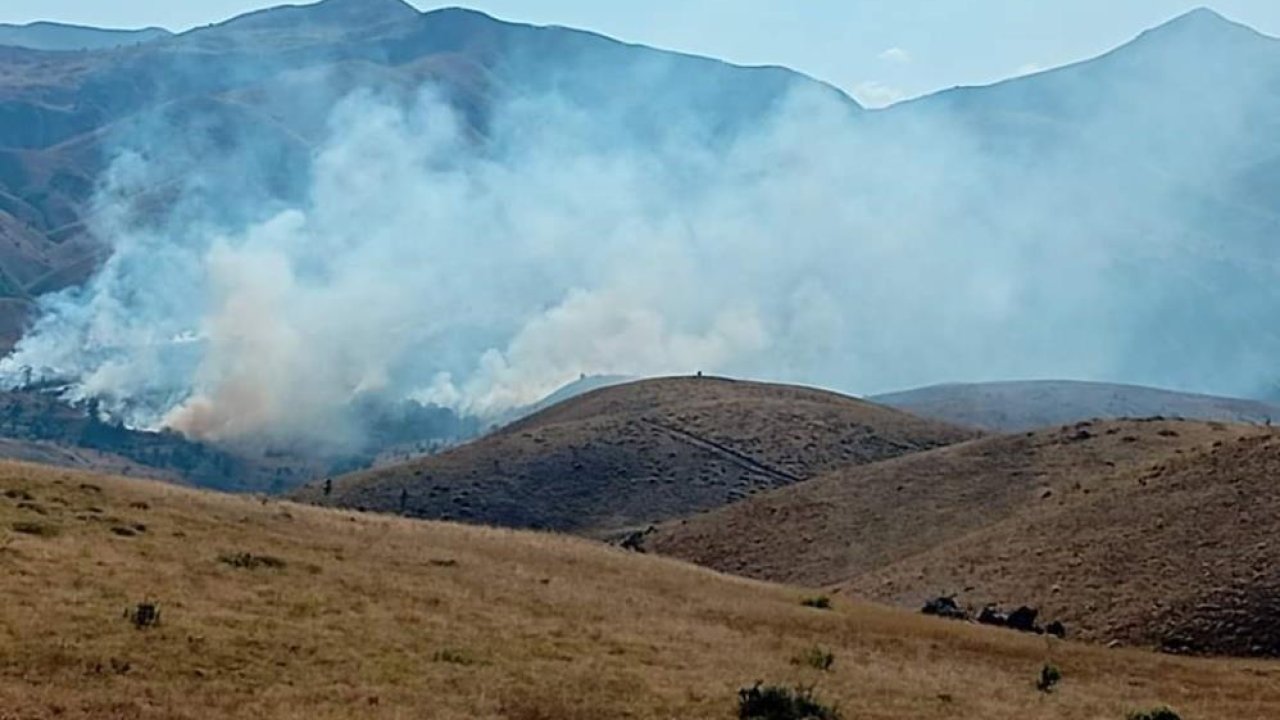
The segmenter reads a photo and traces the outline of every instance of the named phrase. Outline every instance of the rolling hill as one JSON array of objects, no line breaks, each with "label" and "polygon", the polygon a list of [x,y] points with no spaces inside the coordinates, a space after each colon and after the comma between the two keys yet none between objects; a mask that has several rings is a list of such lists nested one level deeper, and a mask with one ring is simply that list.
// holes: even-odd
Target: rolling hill
[{"label": "rolling hill", "polygon": [[974,431],[919,418],[826,391],[706,377],[652,379],[597,389],[531,415],[481,439],[434,456],[336,479],[327,498],[320,482],[304,487],[294,496],[311,502],[403,513],[417,517],[594,533],[623,530],[713,507],[836,469],[916,452],[975,437]]},{"label": "rolling hill", "polygon": [[107,49],[143,43],[171,36],[169,32],[161,28],[146,28],[134,30],[122,30],[87,27],[51,22],[35,22],[22,25],[0,24],[0,45],[47,51],[81,51]]},{"label": "rolling hill", "polygon": [[[1259,718],[1280,716],[1280,666],[1268,661],[1182,658],[1100,648],[945,621],[839,598],[828,611],[801,606],[808,591],[724,576],[667,559],[630,553],[573,538],[358,514],[25,465],[0,462],[0,577],[7,588],[0,609],[0,715],[26,720],[136,718],[219,720],[223,718],[404,718],[543,720],[718,718],[735,717],[737,691],[758,682],[813,685],[821,701],[838,704],[845,717],[871,720],[1077,718],[1123,718],[1131,711],[1168,704],[1188,718]],[[1060,668],[1063,679],[1054,693],[1037,692],[1034,683],[1045,662]],[[802,661],[817,646],[835,662],[824,672]],[[159,610],[156,623],[138,609],[142,602]]]},{"label": "rolling hill", "polygon": [[876,599],[912,603],[933,588],[944,587],[974,605],[1030,603],[1075,628],[1081,638],[1119,641],[1178,652],[1280,656],[1280,550],[1275,543],[1280,506],[1280,434],[1246,434],[1234,438],[1229,435],[1195,451],[1173,455],[1142,469],[1082,481],[1080,491],[1058,485],[1064,497],[1027,505],[1007,519],[853,580],[847,589]]},{"label": "rolling hill", "polygon": [[982,439],[831,474],[684,520],[668,522],[645,539],[644,548],[756,578],[838,587],[857,595],[917,607],[932,597],[951,595],[975,607],[1032,605],[1065,622],[1074,638],[1208,652],[1280,655],[1280,638],[1270,631],[1277,616],[1270,600],[1278,549],[1272,540],[1280,489],[1269,474],[1280,439],[1270,428],[1184,421],[1129,420],[1091,423]]},{"label": "rolling hill", "polygon": [[1012,381],[1008,382],[946,384],[868,397],[869,401],[903,410],[922,417],[999,432],[1015,432],[1096,419],[1146,418],[1158,416],[1181,419],[1264,424],[1280,418],[1280,407],[1258,401],[1178,392],[1138,386],[1080,381]]}]

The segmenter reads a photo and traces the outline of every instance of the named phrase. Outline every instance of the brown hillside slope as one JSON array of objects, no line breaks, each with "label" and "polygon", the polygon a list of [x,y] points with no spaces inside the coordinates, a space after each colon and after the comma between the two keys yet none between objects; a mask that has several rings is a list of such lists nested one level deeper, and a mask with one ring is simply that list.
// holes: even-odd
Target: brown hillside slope
[{"label": "brown hillside slope", "polygon": [[[1203,497],[1173,491],[1145,479],[1167,466],[1202,462],[1244,442],[1269,442],[1277,436],[1268,428],[1178,421],[1111,421],[986,439],[836,473],[663,527],[645,540],[647,548],[732,572],[765,579],[840,586],[852,592],[916,607],[929,597],[957,592],[964,602],[1039,605],[1049,615],[1064,619],[1077,637],[1159,644],[1172,637],[1160,606],[1171,599],[1199,598],[1253,579],[1259,557],[1280,560],[1280,545],[1260,545],[1276,527],[1278,514],[1248,513],[1255,525],[1241,525],[1230,506],[1191,509]],[[1205,471],[1201,490],[1207,497],[1234,497],[1240,477]],[[1203,538],[1220,553],[1203,559],[1218,563],[1210,573],[1188,564],[1195,555],[1183,541]],[[1263,475],[1248,480],[1260,509],[1280,501],[1280,490]],[[1205,650],[1241,652],[1240,642],[1224,638]],[[1136,579],[1121,589],[1116,582],[1129,573]],[[1162,579],[1145,592],[1142,580]]]},{"label": "brown hillside slope", "polygon": [[1006,521],[850,581],[850,592],[912,605],[940,588],[959,593],[959,600],[979,606],[990,603],[1039,605],[1049,616],[1063,619],[1081,638],[1120,641],[1181,651],[1280,656],[1280,437],[1273,435],[1227,439],[1209,448],[1173,457],[1140,470],[1104,476],[1084,484],[1081,490],[1027,505]]},{"label": "brown hillside slope", "polygon": [[[30,466],[0,464],[0,687],[0,717],[16,719],[315,720],[404,718],[533,720],[734,718],[736,690],[757,680],[817,685],[818,696],[841,705],[845,717],[869,720],[940,720],[960,717],[990,720],[1123,718],[1129,710],[1168,703],[1188,718],[1280,718],[1280,666],[1273,662],[1190,659],[1103,649],[931,619],[905,612],[839,600],[830,612],[800,606],[801,590],[723,576],[666,559],[643,556],[565,537],[361,515]],[[122,612],[145,598],[160,603],[159,626],[136,630]],[[827,673],[794,663],[791,658],[817,645],[834,652],[835,664]],[[1064,680],[1053,694],[1040,694],[1032,684],[1046,661],[1060,667]]]},{"label": "brown hillside slope", "polygon": [[438,455],[336,479],[331,496],[325,497],[318,482],[296,493],[305,501],[410,514],[419,517],[591,533],[616,530],[717,507],[757,492],[786,485],[833,470],[941,446],[976,436],[976,432],[922,419],[837,394],[807,388],[699,377],[648,380],[599,389],[546,409],[482,439]]}]

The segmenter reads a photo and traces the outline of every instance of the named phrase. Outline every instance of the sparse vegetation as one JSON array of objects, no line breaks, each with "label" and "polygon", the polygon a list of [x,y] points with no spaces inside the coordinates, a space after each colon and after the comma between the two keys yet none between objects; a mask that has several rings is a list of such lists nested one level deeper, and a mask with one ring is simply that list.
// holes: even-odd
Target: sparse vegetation
[{"label": "sparse vegetation", "polygon": [[1148,710],[1131,712],[1127,716],[1127,720],[1181,720],[1181,716],[1170,708],[1166,707],[1161,707]]},{"label": "sparse vegetation", "polygon": [[160,613],[159,604],[149,601],[137,604],[134,608],[126,611],[125,616],[136,628],[141,629],[153,627],[159,624],[160,620]]},{"label": "sparse vegetation", "polygon": [[436,651],[432,657],[433,662],[453,664],[463,666],[470,666],[487,664],[465,651],[447,648]]},{"label": "sparse vegetation", "polygon": [[[827,472],[972,438],[977,432],[916,417],[829,392],[793,386],[685,377],[652,379],[612,386],[571,399],[447,452],[384,465],[334,479],[331,486],[315,482],[294,492],[293,498],[320,504],[502,526],[549,528],[596,537],[618,537],[623,548],[650,552],[645,526],[727,504],[756,492]],[[500,486],[483,481],[493,474],[508,478]],[[774,409],[786,406],[785,421]]]},{"label": "sparse vegetation", "polygon": [[[23,486],[39,497],[63,532],[56,542],[8,531],[12,521],[26,519],[12,502],[0,501],[0,539],[12,538],[0,557],[0,577],[22,579],[5,585],[0,622],[0,709],[21,708],[21,718],[75,720],[136,716],[331,720],[413,718],[448,720],[657,720],[735,717],[737,689],[759,677],[788,689],[820,679],[815,701],[850,718],[969,718],[1017,720],[1044,715],[1044,696],[1030,688],[1045,649],[1043,638],[927,619],[918,614],[835,597],[831,611],[806,611],[797,588],[734,579],[655,556],[635,556],[564,536],[369,516],[197,491],[145,482],[0,463],[0,491]],[[1280,717],[1280,686],[1270,661],[1233,662],[1115,650],[1072,642],[1054,645],[1054,663],[1072,672],[1058,692],[1076,717],[1123,719],[1142,697],[1166,699],[1188,718]],[[219,552],[268,552],[289,562],[283,573],[237,569],[218,561]],[[147,533],[125,541],[114,541],[108,528],[134,521],[130,503],[148,502]],[[817,646],[837,658],[829,674],[791,663],[793,654]],[[120,614],[159,598],[160,625],[140,629]],[[91,498],[75,488],[83,480],[102,486]],[[83,512],[90,501],[104,511],[99,516]],[[434,566],[430,559],[456,560],[453,567]]]},{"label": "sparse vegetation", "polygon": [[800,687],[796,688],[779,685],[766,685],[758,682],[753,686],[739,690],[738,716],[740,720],[840,720],[841,716],[836,707],[826,705],[816,699],[813,688]]},{"label": "sparse vegetation", "polygon": [[793,664],[806,666],[823,671],[829,671],[834,664],[835,656],[830,650],[825,649],[821,646],[815,645],[791,658]]},{"label": "sparse vegetation", "polygon": [[279,570],[284,569],[287,565],[286,561],[276,557],[267,555],[257,555],[246,552],[238,552],[219,555],[219,561],[236,568],[253,570],[262,568]]},{"label": "sparse vegetation", "polygon": [[46,522],[26,521],[16,521],[11,524],[11,527],[14,532],[41,537],[56,537],[61,533],[61,529],[57,526]]},{"label": "sparse vegetation", "polygon": [[[1280,545],[1239,525],[1246,504],[1249,518],[1280,517],[1280,496],[1270,479],[1280,473],[1280,433],[1252,426],[1232,424],[1225,433],[1198,422],[1096,421],[1089,443],[1064,443],[1058,427],[1023,435],[996,436],[834,473],[767,492],[722,508],[661,526],[645,544],[656,554],[680,557],[728,573],[819,588],[841,598],[852,595],[901,606],[932,598],[927,613],[963,617],[958,603],[937,593],[959,592],[968,601],[1015,600],[1044,608],[1043,619],[1009,606],[999,625],[1053,637],[1191,652],[1280,657],[1280,638],[1260,589],[1258,570],[1280,563]],[[1168,558],[1185,558],[1185,567],[1207,568],[1205,572],[1179,573]],[[1124,574],[1130,583],[1101,582],[1102,573]],[[1174,424],[1179,436],[1161,440],[1157,431]],[[1155,465],[1167,468],[1157,482],[1146,477]],[[1127,433],[1141,439],[1135,444],[1120,442]],[[1040,499],[1044,488],[1054,490],[1049,501]],[[1167,598],[1176,609],[1152,602]],[[1063,542],[1084,535],[1089,542]],[[1165,644],[1168,637],[1184,645]]]},{"label": "sparse vegetation", "polygon": [[801,600],[801,604],[806,607],[827,610],[832,609],[832,603],[830,598],[824,594],[818,596],[806,597]]},{"label": "sparse vegetation", "polygon": [[1062,679],[1062,675],[1060,671],[1056,666],[1049,664],[1045,664],[1042,668],[1036,684],[1037,689],[1044,693],[1052,692]]}]

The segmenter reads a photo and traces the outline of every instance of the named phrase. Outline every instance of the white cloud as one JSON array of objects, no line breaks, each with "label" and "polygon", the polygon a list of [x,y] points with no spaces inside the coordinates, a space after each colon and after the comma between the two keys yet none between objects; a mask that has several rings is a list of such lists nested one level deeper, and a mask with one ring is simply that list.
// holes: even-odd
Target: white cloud
[{"label": "white cloud", "polygon": [[879,81],[871,80],[856,84],[852,89],[855,98],[864,106],[870,108],[882,108],[893,104],[907,98],[907,93],[902,89],[885,84]]},{"label": "white cloud", "polygon": [[912,60],[912,55],[906,50],[899,47],[891,47],[880,53],[877,58],[883,61],[898,64],[909,64]]},{"label": "white cloud", "polygon": [[1047,68],[1036,62],[1028,62],[1018,67],[1014,74],[1017,76],[1024,76],[1039,73]]}]

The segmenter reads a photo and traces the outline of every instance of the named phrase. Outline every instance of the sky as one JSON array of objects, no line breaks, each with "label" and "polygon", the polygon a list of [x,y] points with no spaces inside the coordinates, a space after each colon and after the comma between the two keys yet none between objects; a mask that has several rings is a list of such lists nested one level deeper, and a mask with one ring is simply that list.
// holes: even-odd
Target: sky
[{"label": "sky", "polygon": [[[424,10],[462,4],[508,20],[569,26],[597,31],[622,40],[709,56],[737,63],[784,65],[835,85],[869,105],[878,106],[958,85],[983,84],[1092,57],[1123,43],[1147,29],[1203,4],[1269,35],[1280,36],[1280,0],[826,0],[610,0],[471,0],[444,3],[416,0],[412,3]],[[161,26],[178,31],[213,22],[279,2],[251,0],[0,0],[0,22],[18,23],[47,20],[111,27]]]}]

